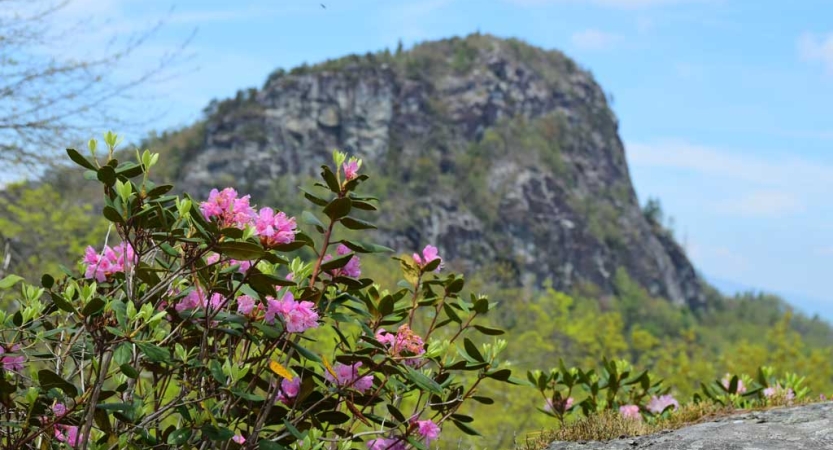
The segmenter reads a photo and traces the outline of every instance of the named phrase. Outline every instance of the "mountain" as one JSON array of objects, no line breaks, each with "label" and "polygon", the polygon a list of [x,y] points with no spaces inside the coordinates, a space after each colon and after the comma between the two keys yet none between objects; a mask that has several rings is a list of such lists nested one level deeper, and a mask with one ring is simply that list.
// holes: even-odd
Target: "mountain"
[{"label": "mountain", "polygon": [[176,157],[188,163],[173,172],[181,187],[197,195],[217,186],[231,185],[261,201],[269,199],[279,206],[298,196],[295,189],[328,160],[334,147],[364,158],[368,173],[377,178],[372,188],[384,200],[378,238],[399,251],[411,251],[429,243],[437,245],[452,266],[468,273],[492,274],[506,283],[538,287],[549,280],[556,289],[568,291],[590,283],[608,294],[615,294],[614,275],[621,269],[653,295],[696,309],[705,303],[702,285],[685,253],[669,234],[643,214],[631,182],[617,123],[604,92],[589,73],[560,52],[540,49],[518,40],[475,34],[465,37],[424,43],[406,51],[357,55],[271,74],[262,89],[241,90],[236,98],[210,104],[196,140]]}]

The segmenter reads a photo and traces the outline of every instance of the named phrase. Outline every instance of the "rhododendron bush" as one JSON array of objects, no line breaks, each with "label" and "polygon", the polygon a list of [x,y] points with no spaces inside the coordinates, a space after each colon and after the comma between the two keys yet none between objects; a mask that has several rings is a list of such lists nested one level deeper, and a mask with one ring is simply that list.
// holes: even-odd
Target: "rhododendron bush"
[{"label": "rhododendron bush", "polygon": [[44,276],[40,287],[22,284],[17,276],[0,281],[1,289],[17,288],[15,310],[0,312],[0,440],[2,448],[224,448],[361,448],[382,449],[427,448],[442,439],[441,429],[449,423],[473,435],[472,419],[457,410],[468,400],[491,404],[492,400],[477,393],[481,381],[514,382],[497,357],[506,342],[491,337],[503,332],[477,323],[494,305],[486,297],[462,294],[464,278],[444,272],[441,253],[429,244],[415,253],[394,258],[404,277],[398,286],[379,286],[361,272],[362,254],[390,252],[385,246],[343,237],[375,228],[366,218],[377,209],[377,200],[359,193],[367,177],[360,161],[335,151],[333,166],[322,166],[321,181],[302,193],[313,207],[295,219],[275,205],[256,207],[248,196],[222,186],[197,198],[169,194],[173,186],[154,184],[150,179],[159,156],[146,151],[133,162],[119,162],[114,158],[115,134],[106,134],[107,158],[96,158],[96,141],[90,141],[91,158],[69,149],[70,159],[86,169],[85,178],[103,185],[103,214],[112,224],[104,242],[79,255],[79,269],[60,279]]}]

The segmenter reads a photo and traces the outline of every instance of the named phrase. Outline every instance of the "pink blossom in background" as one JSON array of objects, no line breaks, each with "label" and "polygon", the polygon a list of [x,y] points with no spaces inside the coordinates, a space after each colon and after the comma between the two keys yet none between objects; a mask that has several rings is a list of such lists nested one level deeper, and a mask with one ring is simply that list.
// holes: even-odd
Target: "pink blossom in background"
[{"label": "pink blossom in background", "polygon": [[646,408],[654,414],[658,414],[665,410],[669,406],[673,405],[675,410],[679,408],[679,404],[677,400],[673,396],[669,395],[665,395],[658,397],[653,395]]},{"label": "pink blossom in background", "polygon": [[116,273],[124,273],[126,265],[132,264],[136,264],[137,260],[132,246],[128,242],[124,242],[114,247],[105,246],[102,252],[98,253],[93,247],[89,246],[86,248],[83,262],[86,266],[85,273],[85,279],[94,279],[99,282],[104,282],[110,276]]},{"label": "pink blossom in background", "polygon": [[56,403],[52,408],[53,413],[57,416],[62,416],[66,414],[67,410],[64,404],[60,403]]},{"label": "pink blossom in background", "polygon": [[335,379],[329,371],[325,371],[324,375],[326,380],[339,386],[349,386],[360,392],[364,392],[372,387],[373,379],[372,375],[359,377],[358,370],[363,365],[361,361],[349,366],[341,363],[336,363],[332,370],[336,375]]},{"label": "pink blossom in background", "polygon": [[79,438],[79,428],[76,426],[63,425],[59,424],[60,425],[55,425],[54,432],[55,437],[58,441],[66,443],[68,446],[73,448],[79,445],[81,442]]},{"label": "pink blossom in background", "polygon": [[210,309],[215,310],[219,309],[226,301],[225,297],[218,293],[213,293],[208,299],[200,288],[196,288],[192,290],[175,305],[175,309],[177,312],[181,312],[185,310],[206,309],[210,307]]},{"label": "pink blossom in background", "polygon": [[296,232],[296,222],[294,217],[288,217],[284,212],[276,212],[272,208],[265,207],[261,208],[255,219],[255,229],[257,234],[260,238],[263,245],[269,247],[281,244],[287,244],[294,241]]},{"label": "pink blossom in background", "polygon": [[[238,271],[241,273],[246,273],[252,266],[252,261],[238,261],[233,259],[229,259],[223,263],[225,267],[226,263],[229,266],[239,265]],[[206,257],[206,264],[210,265],[218,263],[220,260],[220,254],[213,253]]]},{"label": "pink blossom in background", "polygon": [[318,327],[318,321],[319,317],[312,302],[306,301],[299,302],[295,301],[291,292],[286,292],[280,301],[271,297],[267,297],[267,309],[264,320],[268,323],[274,323],[275,315],[280,316],[286,326],[286,330],[291,333],[301,333],[310,328],[314,328]]},{"label": "pink blossom in background", "polygon": [[[361,274],[360,261],[359,256],[354,254],[350,259],[346,265],[341,268],[327,272],[333,277],[344,276],[355,278],[359,278]],[[337,248],[336,253],[340,256],[348,255],[352,250],[341,243]],[[325,255],[323,262],[331,261],[334,258],[330,255]]]},{"label": "pink blossom in background", "polygon": [[408,448],[406,444],[406,440],[399,438],[377,438],[367,442],[368,450],[405,450]]},{"label": "pink blossom in background", "polygon": [[[422,338],[411,330],[407,324],[402,324],[396,334],[390,333],[381,328],[376,333],[375,338],[381,343],[387,346],[391,355],[409,357],[421,355],[425,353],[424,342]],[[419,365],[422,361],[420,358],[410,358],[405,360],[406,364],[413,366]]]},{"label": "pink blossom in background", "polygon": [[[546,412],[558,412],[558,407],[556,409],[552,399],[547,399],[543,408]],[[572,406],[575,400],[571,397],[569,397],[565,400],[562,400],[562,404],[563,408],[562,412],[567,412]]]},{"label": "pink blossom in background", "polygon": [[361,165],[359,161],[353,158],[352,157],[349,161],[343,164],[343,168],[345,175],[346,180],[349,181],[355,179],[358,175],[357,173]]},{"label": "pink blossom in background", "polygon": [[232,227],[243,229],[252,222],[255,216],[255,210],[249,205],[250,195],[238,198],[238,194],[234,188],[226,188],[221,191],[212,188],[207,201],[200,204],[201,213],[208,219],[216,219],[218,224],[221,228]]},{"label": "pink blossom in background", "polygon": [[440,432],[440,428],[437,424],[430,420],[424,420],[420,421],[417,421],[418,432],[423,441],[426,445],[430,445],[432,441],[438,439]]},{"label": "pink blossom in background", "polygon": [[[429,263],[437,259],[443,260],[438,253],[438,249],[431,245],[427,245],[423,250],[421,255],[417,253],[413,253],[413,258],[417,265],[421,267],[425,266]],[[443,266],[442,261],[439,266],[435,270],[435,272],[439,272]]]},{"label": "pink blossom in background", "polygon": [[763,393],[765,397],[770,398],[774,396],[782,396],[788,401],[792,401],[795,397],[794,391],[790,388],[785,388],[778,384],[774,387],[769,387],[764,389]]},{"label": "pink blossom in background", "polygon": [[25,356],[21,355],[6,355],[6,353],[14,353],[19,351],[20,347],[17,343],[9,347],[0,346],[0,362],[2,365],[4,370],[18,372],[22,371],[24,367],[23,364],[25,361]]},{"label": "pink blossom in background", "polygon": [[291,404],[292,400],[295,399],[300,391],[301,381],[301,377],[294,377],[291,381],[286,379],[282,379],[277,395],[278,400],[285,404]]},{"label": "pink blossom in background", "polygon": [[242,315],[251,315],[257,304],[257,300],[247,295],[242,295],[237,298],[237,312]]},{"label": "pink blossom in background", "polygon": [[[732,376],[730,374],[726,374],[726,376],[722,380],[722,385],[728,390],[731,384],[731,380]],[[738,377],[737,393],[742,394],[746,392],[746,388],[742,380]]]},{"label": "pink blossom in background", "polygon": [[246,440],[242,435],[238,434],[237,434],[232,437],[232,440],[236,443],[240,445],[244,444],[246,441]]},{"label": "pink blossom in background", "polygon": [[642,419],[639,406],[635,405],[624,405],[619,407],[619,411],[622,416],[627,419],[631,419],[641,421]]}]

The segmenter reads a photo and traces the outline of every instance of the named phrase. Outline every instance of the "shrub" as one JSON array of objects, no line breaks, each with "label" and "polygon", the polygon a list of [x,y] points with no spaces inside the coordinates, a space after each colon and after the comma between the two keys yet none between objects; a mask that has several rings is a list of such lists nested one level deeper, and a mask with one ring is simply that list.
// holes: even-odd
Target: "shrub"
[{"label": "shrub", "polygon": [[[463,296],[464,277],[442,273],[442,257],[430,244],[420,253],[395,258],[405,279],[389,290],[361,274],[360,254],[392,251],[377,244],[338,237],[344,230],[369,230],[376,226],[355,216],[356,211],[376,211],[375,200],[358,193],[368,176],[360,173],[362,161],[334,152],[334,167],[323,166],[316,190],[302,193],[320,214],[304,211],[300,220],[309,233],[300,231],[296,219],[269,207],[257,209],[233,189],[213,190],[205,202],[168,194],[172,185],[156,185],[149,179],[159,155],[145,151],[136,162],[120,163],[113,157],[118,138],[110,132],[104,138],[109,152],[103,165],[96,158],[97,141],[90,141],[91,159],[68,149],[69,158],[87,170],[85,177],[101,183],[104,195],[103,216],[112,224],[103,248],[88,248],[78,272],[59,279],[44,275],[40,287],[23,284],[12,311],[0,312],[0,442],[7,448],[250,448],[271,449],[294,448],[427,448],[448,421],[467,433],[476,434],[471,418],[457,411],[468,400],[489,404],[493,400],[476,394],[484,379],[510,382],[510,370],[502,367],[498,355],[507,344],[502,339],[478,346],[476,335],[498,336],[504,332],[477,323],[495,305],[482,295]],[[9,289],[22,280],[12,275],[0,282],[0,289]]]}]

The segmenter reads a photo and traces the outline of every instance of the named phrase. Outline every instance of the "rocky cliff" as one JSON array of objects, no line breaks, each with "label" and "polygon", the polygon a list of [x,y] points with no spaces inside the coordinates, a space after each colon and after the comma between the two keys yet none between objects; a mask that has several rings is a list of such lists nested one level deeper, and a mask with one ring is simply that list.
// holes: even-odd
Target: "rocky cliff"
[{"label": "rocky cliff", "polygon": [[644,218],[631,183],[616,119],[601,88],[589,73],[559,52],[541,50],[517,40],[478,35],[421,44],[410,50],[353,56],[271,75],[262,89],[239,93],[236,99],[211,104],[201,147],[188,155],[187,169],[178,177],[185,188],[196,193],[226,183],[253,193],[256,199],[285,197],[338,148],[365,159],[367,171],[378,179],[372,185],[383,200],[380,239],[400,251],[410,251],[429,243],[436,244],[450,263],[465,271],[479,270],[502,275],[507,282],[539,285],[549,278],[557,289],[569,290],[581,283],[592,283],[608,294],[615,291],[614,274],[622,269],[653,294],[696,308],[704,302],[699,279],[680,247],[664,230]]}]

